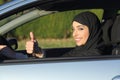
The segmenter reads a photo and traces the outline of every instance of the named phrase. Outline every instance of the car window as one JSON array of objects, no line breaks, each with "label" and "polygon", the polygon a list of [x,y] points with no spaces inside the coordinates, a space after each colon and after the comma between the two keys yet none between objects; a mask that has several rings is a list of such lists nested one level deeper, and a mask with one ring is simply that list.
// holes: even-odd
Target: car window
[{"label": "car window", "polygon": [[[25,45],[24,45],[27,39],[28,40],[29,38],[29,32],[31,31],[35,34],[35,38],[36,37],[38,41],[40,46],[43,48],[55,48],[70,47],[74,47],[75,45],[74,41],[73,40],[71,35],[72,31],[71,24],[72,18],[77,14],[84,11],[88,11],[86,10],[73,10],[71,11],[59,12],[52,14],[46,15],[31,21],[26,23],[15,29],[11,32],[10,32],[9,36],[12,36],[17,38],[19,42],[18,41],[19,45],[18,50],[23,49],[25,49]],[[98,15],[99,19],[101,20],[103,12],[103,10],[101,9],[90,9],[92,10],[87,10],[93,12]],[[68,15],[70,16],[67,16]]]},{"label": "car window", "polygon": [[[86,11],[90,11],[96,14],[100,20],[101,22],[103,14],[103,9],[86,9],[78,10],[60,11],[62,12],[56,11],[47,11],[36,8],[30,8],[30,9],[22,11],[16,14],[14,14],[1,20],[0,23],[0,34],[6,37],[6,39],[13,38],[14,38],[17,40],[18,46],[17,44],[12,46],[15,50],[16,51],[24,52],[26,55],[25,48],[26,40],[27,42],[30,38],[29,33],[32,31],[34,33],[36,40],[37,38],[38,44],[41,48],[47,52],[48,52],[46,57],[57,57],[61,55],[66,52],[70,51],[72,48],[76,46],[76,45],[72,37],[72,28],[71,23],[74,16],[79,13]],[[16,42],[15,39],[14,41]],[[17,45],[18,47],[15,46]]]}]

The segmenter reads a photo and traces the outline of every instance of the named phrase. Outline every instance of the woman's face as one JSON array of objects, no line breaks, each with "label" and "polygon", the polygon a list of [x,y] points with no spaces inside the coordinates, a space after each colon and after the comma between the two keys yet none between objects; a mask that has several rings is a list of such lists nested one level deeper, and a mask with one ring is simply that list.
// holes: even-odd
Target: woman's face
[{"label": "woman's face", "polygon": [[73,37],[75,41],[77,46],[79,46],[83,45],[87,42],[89,35],[89,30],[87,26],[79,23],[75,21],[74,20],[72,24],[73,28]]}]

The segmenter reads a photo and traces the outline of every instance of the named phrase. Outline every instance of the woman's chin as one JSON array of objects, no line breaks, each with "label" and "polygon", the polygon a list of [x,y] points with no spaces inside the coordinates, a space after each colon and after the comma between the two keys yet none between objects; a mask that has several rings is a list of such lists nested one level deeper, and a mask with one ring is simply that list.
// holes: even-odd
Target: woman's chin
[{"label": "woman's chin", "polygon": [[82,44],[78,44],[76,43],[77,46],[82,46]]}]

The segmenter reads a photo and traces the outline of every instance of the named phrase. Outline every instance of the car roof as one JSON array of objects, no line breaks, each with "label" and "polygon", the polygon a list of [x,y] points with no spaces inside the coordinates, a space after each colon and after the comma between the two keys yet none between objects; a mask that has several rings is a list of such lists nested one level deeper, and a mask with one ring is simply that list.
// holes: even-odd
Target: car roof
[{"label": "car roof", "polygon": [[62,10],[60,11],[64,10],[79,9],[90,9],[95,8],[99,9],[97,8],[108,9],[119,9],[120,7],[119,2],[118,1],[108,0],[93,0],[95,1],[87,0],[47,0],[52,2],[47,3],[45,6],[40,5],[38,5],[44,9],[53,10]]},{"label": "car roof", "polygon": [[[22,0],[16,1],[18,0],[12,0],[12,1],[4,5],[1,5],[0,8],[2,7],[2,9],[0,9],[0,12],[4,12],[5,13],[1,13],[0,16],[0,20],[6,17],[19,12],[30,8],[32,7],[36,7],[43,10],[56,11],[66,11],[70,10],[83,9],[99,9],[116,10],[117,8],[117,11],[120,7],[119,2],[118,0],[93,0],[95,1],[87,0]],[[8,8],[12,8],[5,11],[2,10],[6,9],[5,5],[6,6],[7,5],[7,9]],[[9,3],[15,3],[10,6],[8,6]],[[13,8],[10,7],[15,7]]]}]

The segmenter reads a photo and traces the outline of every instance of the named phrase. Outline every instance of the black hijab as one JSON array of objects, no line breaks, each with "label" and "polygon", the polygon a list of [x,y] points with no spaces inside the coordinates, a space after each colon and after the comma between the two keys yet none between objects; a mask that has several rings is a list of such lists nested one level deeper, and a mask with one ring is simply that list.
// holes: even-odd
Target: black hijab
[{"label": "black hijab", "polygon": [[75,21],[87,26],[89,30],[89,32],[90,34],[88,39],[85,45],[81,46],[76,46],[75,49],[74,49],[71,51],[63,55],[64,56],[81,56],[96,55],[100,55],[99,49],[98,49],[100,45],[102,40],[101,35],[101,33],[100,22],[98,18],[94,13],[90,12],[83,12],[79,14],[74,17],[73,21]]}]

